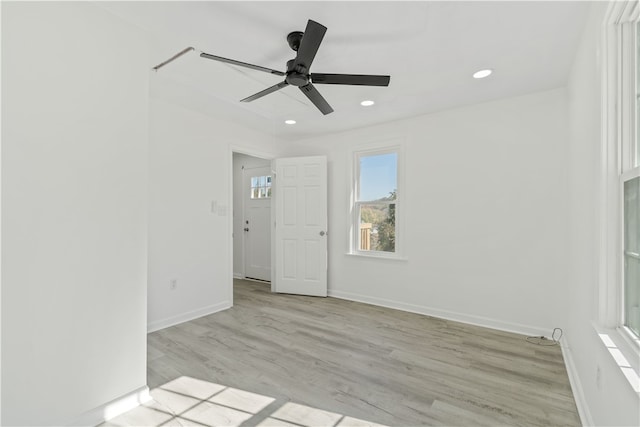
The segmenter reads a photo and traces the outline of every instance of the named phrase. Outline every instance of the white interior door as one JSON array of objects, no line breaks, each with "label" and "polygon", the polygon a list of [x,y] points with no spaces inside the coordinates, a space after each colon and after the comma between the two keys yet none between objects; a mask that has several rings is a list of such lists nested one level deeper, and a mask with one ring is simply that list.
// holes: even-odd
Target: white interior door
[{"label": "white interior door", "polygon": [[271,199],[272,193],[271,184],[272,178],[271,167],[244,168],[243,191],[244,202],[243,229],[244,237],[245,267],[244,276],[250,278],[271,281]]},{"label": "white interior door", "polygon": [[274,164],[275,175],[274,182],[275,225],[274,234],[274,281],[273,288],[274,292],[321,296],[327,296],[327,169],[325,156],[275,159]]}]

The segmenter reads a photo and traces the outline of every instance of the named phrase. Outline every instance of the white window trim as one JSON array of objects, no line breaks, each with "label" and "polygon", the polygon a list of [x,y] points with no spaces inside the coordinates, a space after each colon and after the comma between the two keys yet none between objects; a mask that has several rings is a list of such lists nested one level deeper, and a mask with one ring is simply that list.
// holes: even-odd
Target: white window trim
[{"label": "white window trim", "polygon": [[[620,253],[619,260],[620,282],[622,285],[625,281],[624,272],[624,210],[623,206],[624,202],[624,183],[640,176],[640,165],[620,173],[618,186],[620,192],[618,220],[619,228],[618,234],[619,238],[619,249]],[[629,328],[625,326],[625,318],[623,306],[625,306],[624,297],[624,291],[621,286],[618,286],[620,296],[618,310],[617,326],[624,340],[636,350],[638,359],[640,360],[640,337],[633,333]],[[630,154],[636,155],[630,149]]]},{"label": "white window trim", "polygon": [[[624,326],[623,309],[623,202],[622,183],[629,178],[629,173],[638,173],[638,168],[631,170],[631,160],[635,154],[632,142],[635,137],[638,124],[635,116],[636,88],[635,64],[630,60],[635,58],[636,43],[633,28],[640,15],[640,8],[635,0],[610,3],[603,26],[602,49],[603,66],[602,71],[602,122],[599,203],[599,228],[598,321],[593,325],[602,340],[605,335],[613,344],[605,345],[635,391],[639,392],[640,356],[640,341]],[[622,366],[616,356],[618,349],[630,366]]]},{"label": "white window trim", "polygon": [[[349,213],[349,249],[346,254],[360,257],[396,260],[407,260],[404,250],[405,213],[406,209],[404,173],[404,141],[394,138],[356,147],[349,153],[351,165],[351,179]],[[395,213],[396,219],[395,252],[371,251],[362,251],[358,249],[359,234],[360,229],[355,225],[359,224],[357,192],[360,171],[359,158],[365,156],[393,153],[397,153],[397,184],[395,205],[396,209]]]}]

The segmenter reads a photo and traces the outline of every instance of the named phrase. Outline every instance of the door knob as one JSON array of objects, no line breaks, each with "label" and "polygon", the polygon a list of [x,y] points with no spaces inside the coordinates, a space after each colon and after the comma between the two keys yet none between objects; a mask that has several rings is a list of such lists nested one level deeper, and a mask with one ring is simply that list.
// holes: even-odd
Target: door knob
[{"label": "door knob", "polygon": [[320,231],[319,234],[320,236],[324,236],[326,234],[325,231]]},{"label": "door knob", "polygon": [[245,233],[246,232],[250,231],[249,230],[248,226],[247,228],[244,228]]}]

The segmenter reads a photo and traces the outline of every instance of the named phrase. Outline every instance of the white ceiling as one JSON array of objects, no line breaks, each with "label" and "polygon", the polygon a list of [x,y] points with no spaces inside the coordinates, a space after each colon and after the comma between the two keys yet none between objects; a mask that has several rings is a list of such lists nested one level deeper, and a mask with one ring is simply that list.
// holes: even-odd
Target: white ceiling
[{"label": "white ceiling", "polygon": [[[152,91],[157,95],[243,124],[286,139],[299,139],[486,101],[565,86],[588,10],[589,2],[515,2],[235,2],[152,2],[110,2],[102,4],[105,8],[140,27],[149,35],[152,45],[149,67],[159,64],[187,46],[209,53],[284,71],[286,62],[296,55],[287,45],[286,36],[291,31],[303,31],[309,18],[326,26],[328,30],[311,69],[314,73],[391,74],[391,82],[388,88],[327,85],[315,85],[336,112],[323,116],[296,87],[288,87],[250,103],[238,103],[241,99],[283,80],[278,76],[200,58],[196,52],[189,53],[152,74]],[[472,73],[483,68],[494,68],[494,75],[482,80],[472,79]],[[358,104],[365,99],[373,99],[377,104],[366,109]],[[283,124],[285,119],[295,119],[298,123],[292,126]]]}]

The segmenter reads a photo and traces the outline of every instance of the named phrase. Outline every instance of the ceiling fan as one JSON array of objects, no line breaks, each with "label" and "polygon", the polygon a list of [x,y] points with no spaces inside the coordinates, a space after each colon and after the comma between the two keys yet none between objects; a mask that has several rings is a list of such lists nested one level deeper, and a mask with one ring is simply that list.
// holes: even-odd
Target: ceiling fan
[{"label": "ceiling fan", "polygon": [[344,74],[310,73],[311,66],[327,29],[322,25],[312,20],[308,20],[305,32],[296,31],[288,34],[287,41],[292,50],[297,52],[296,57],[287,62],[286,73],[276,70],[231,59],[221,57],[202,52],[200,56],[204,58],[236,65],[285,77],[284,81],[241,100],[241,102],[250,102],[290,85],[297,86],[312,103],[325,115],[334,111],[313,84],[359,85],[370,86],[389,86],[390,76],[386,75],[366,75]]}]

